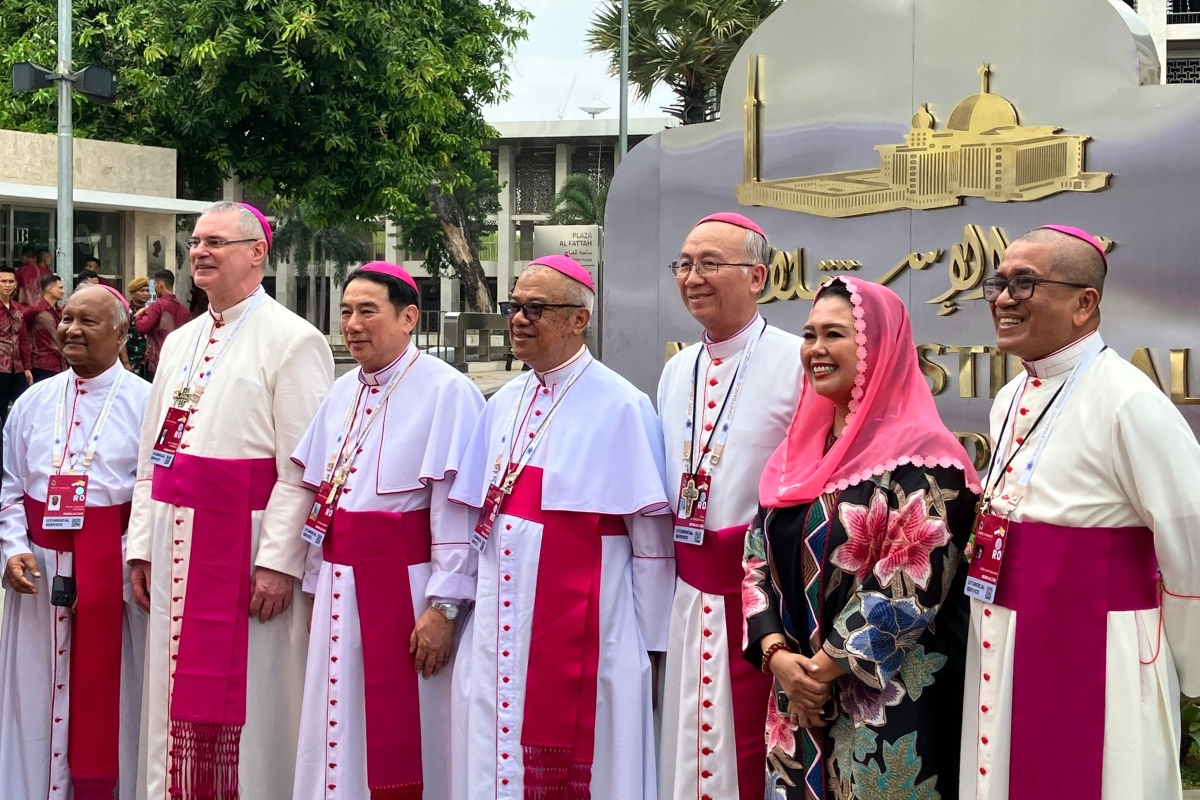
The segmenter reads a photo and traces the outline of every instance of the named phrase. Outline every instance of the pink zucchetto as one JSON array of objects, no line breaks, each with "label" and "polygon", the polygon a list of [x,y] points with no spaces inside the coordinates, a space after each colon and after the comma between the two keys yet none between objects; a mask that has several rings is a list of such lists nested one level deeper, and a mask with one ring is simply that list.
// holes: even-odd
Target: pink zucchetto
[{"label": "pink zucchetto", "polygon": [[590,274],[586,269],[569,256],[564,254],[558,254],[540,257],[531,262],[529,266],[539,265],[547,267],[556,271],[582,284],[592,291],[596,291],[595,284]]},{"label": "pink zucchetto", "polygon": [[131,311],[131,307],[129,302],[120,291],[110,285],[104,284],[96,284],[101,288],[107,291],[119,301],[125,309],[127,313]]},{"label": "pink zucchetto", "polygon": [[752,220],[745,216],[734,212],[719,212],[710,215],[699,221],[694,227],[710,222],[721,222],[733,225],[748,230],[752,231],[766,238],[766,234],[760,226]]},{"label": "pink zucchetto", "polygon": [[1039,230],[1052,230],[1082,241],[1092,246],[1099,253],[1103,263],[1106,274],[1108,266],[1106,254],[1103,245],[1092,235],[1083,229],[1075,227],[1055,224],[1039,226]]},{"label": "pink zucchetto", "polygon": [[259,222],[263,230],[268,247],[268,252],[273,248],[273,231],[265,215],[257,208],[247,203],[242,202],[238,204],[253,214]]},{"label": "pink zucchetto", "polygon": [[374,261],[363,265],[361,271],[382,273],[395,277],[408,285],[419,294],[419,290],[415,281],[409,272],[402,267],[388,262],[378,261]]}]

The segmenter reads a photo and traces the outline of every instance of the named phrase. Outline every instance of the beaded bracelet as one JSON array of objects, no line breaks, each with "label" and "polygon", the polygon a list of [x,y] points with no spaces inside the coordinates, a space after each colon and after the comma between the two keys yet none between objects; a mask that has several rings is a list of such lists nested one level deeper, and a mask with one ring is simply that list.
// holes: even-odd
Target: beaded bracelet
[{"label": "beaded bracelet", "polygon": [[769,675],[771,674],[769,667],[770,660],[777,652],[782,651],[791,652],[786,642],[776,642],[765,651],[762,658],[761,667],[762,672]]}]

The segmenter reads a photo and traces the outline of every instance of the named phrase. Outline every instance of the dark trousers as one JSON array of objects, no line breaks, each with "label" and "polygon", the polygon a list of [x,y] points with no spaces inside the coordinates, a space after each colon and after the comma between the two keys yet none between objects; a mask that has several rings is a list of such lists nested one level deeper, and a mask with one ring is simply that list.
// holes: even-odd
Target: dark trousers
[{"label": "dark trousers", "polygon": [[23,372],[0,373],[0,424],[7,419],[10,406],[29,385]]},{"label": "dark trousers", "polygon": [[59,371],[46,370],[37,368],[32,368],[31,372],[32,372],[35,383],[53,377],[59,373]]}]

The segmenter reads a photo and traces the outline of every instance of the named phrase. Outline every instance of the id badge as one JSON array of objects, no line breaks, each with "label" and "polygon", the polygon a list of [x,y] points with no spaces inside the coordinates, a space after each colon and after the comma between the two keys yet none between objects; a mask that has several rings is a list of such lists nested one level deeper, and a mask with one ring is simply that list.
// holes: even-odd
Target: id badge
[{"label": "id badge", "polygon": [[485,549],[495,523],[498,518],[503,500],[505,495],[499,486],[490,484],[476,525],[470,540],[471,547],[482,553]]},{"label": "id badge", "polygon": [[171,407],[167,411],[164,421],[153,447],[150,459],[153,464],[167,468],[171,466],[184,434],[191,412],[186,409]]},{"label": "id badge", "polygon": [[55,474],[49,477],[46,502],[42,523],[42,527],[47,530],[79,530],[83,527],[88,481],[88,477],[84,475]]},{"label": "id badge", "polygon": [[691,475],[686,473],[681,476],[679,500],[674,518],[674,527],[673,538],[675,542],[700,546],[704,541],[707,506],[710,494],[710,482],[707,476],[702,473]]},{"label": "id badge", "polygon": [[982,518],[973,538],[974,542],[965,588],[965,594],[986,603],[994,602],[999,580],[1006,539],[1007,520],[992,514],[986,514]]},{"label": "id badge", "polygon": [[301,534],[303,540],[315,546],[321,546],[332,523],[334,513],[341,491],[340,486],[335,489],[332,483],[325,480],[319,487],[311,509]]}]

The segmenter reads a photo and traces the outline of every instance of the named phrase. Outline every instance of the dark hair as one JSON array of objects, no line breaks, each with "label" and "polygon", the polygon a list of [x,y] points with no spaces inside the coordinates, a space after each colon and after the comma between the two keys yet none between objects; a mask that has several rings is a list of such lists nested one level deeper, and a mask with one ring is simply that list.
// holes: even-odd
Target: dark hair
[{"label": "dark hair", "polygon": [[85,264],[89,264],[94,262],[99,268],[103,265],[101,261],[98,257],[90,256],[85,259]]},{"label": "dark hair", "polygon": [[852,296],[848,288],[844,282],[838,279],[834,279],[820,288],[815,299],[819,300],[828,297],[836,297],[841,298],[852,304]]},{"label": "dark hair", "polygon": [[75,281],[76,286],[80,285],[85,281],[93,279],[98,279],[99,275],[96,271],[89,269],[84,269],[76,276]]},{"label": "dark hair", "polygon": [[344,286],[348,286],[353,280],[364,279],[386,287],[388,292],[388,298],[398,314],[408,306],[414,305],[419,307],[419,298],[417,293],[410,285],[396,277],[388,274],[371,270],[364,270],[360,268],[351,273],[345,281]]},{"label": "dark hair", "polygon": [[6,273],[11,274],[15,276],[16,272],[14,268],[7,266],[0,266],[0,274]]},{"label": "dark hair", "polygon": [[21,256],[23,259],[31,257],[35,259],[38,254],[38,252],[34,247],[30,246],[25,246],[21,252]]},{"label": "dark hair", "polygon": [[57,283],[61,282],[61,277],[56,274],[52,273],[41,277],[40,286],[43,293],[51,286]]},{"label": "dark hair", "polygon": [[161,282],[165,285],[167,289],[173,289],[175,284],[175,277],[174,273],[168,270],[160,270],[153,275],[153,280],[157,282]]}]

